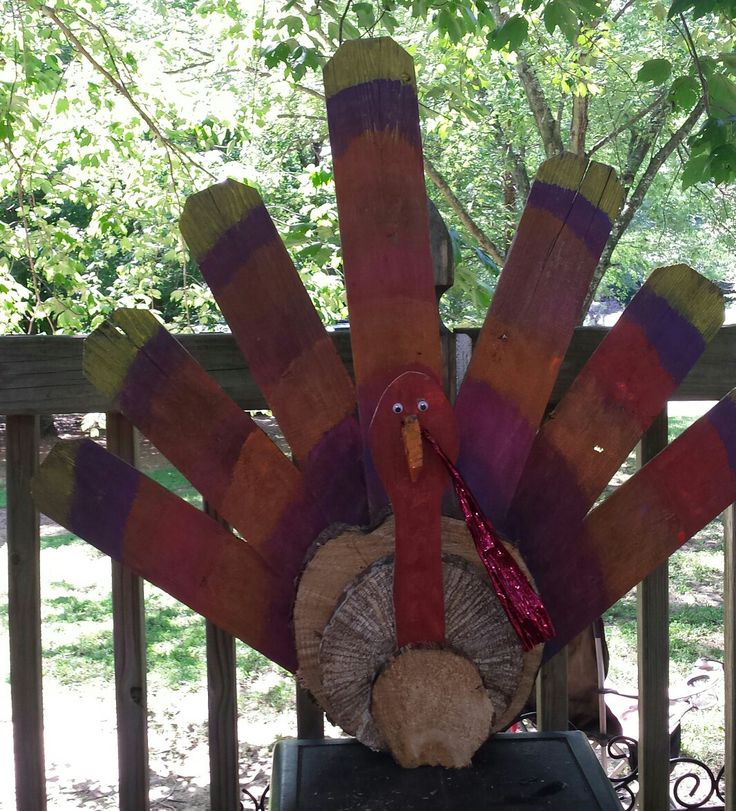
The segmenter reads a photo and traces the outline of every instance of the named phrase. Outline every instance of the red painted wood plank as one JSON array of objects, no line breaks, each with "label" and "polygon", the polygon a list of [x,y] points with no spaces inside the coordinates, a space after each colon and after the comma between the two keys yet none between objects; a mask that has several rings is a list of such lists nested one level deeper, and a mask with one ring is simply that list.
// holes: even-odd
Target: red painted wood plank
[{"label": "red painted wood plank", "polygon": [[549,649],[555,649],[567,642],[664,561],[677,549],[736,499],[736,394],[734,390],[626,482],[607,500],[590,512],[579,530],[562,527],[539,561],[545,572],[544,583],[537,582],[546,606],[558,632]]},{"label": "red painted wood plank", "polygon": [[141,310],[119,310],[86,340],[84,365],[87,376],[99,389],[113,399],[120,411],[131,420],[207,499],[209,503],[273,565],[286,566],[294,575],[299,571],[307,548],[327,523],[305,486],[302,475],[248,416],[222,390],[149,312]]},{"label": "red painted wood plank", "polygon": [[393,599],[398,647],[413,643],[442,643],[445,635],[444,593],[441,548],[441,501],[447,482],[447,473],[439,456],[422,439],[421,428],[428,430],[449,457],[455,459],[457,452],[457,435],[453,413],[442,389],[432,377],[423,373],[406,372],[391,383],[380,399],[370,429],[371,451],[382,482],[390,498],[396,521]]},{"label": "red painted wood plank", "polygon": [[[343,44],[324,70],[327,107],[351,327],[351,334],[358,401],[364,436],[378,401],[386,386],[404,370],[420,370],[440,380],[441,368],[438,313],[435,296],[414,70],[411,58],[389,38],[351,41]],[[374,507],[386,501],[372,470],[368,470],[369,499]]]},{"label": "red painted wood plank", "polygon": [[287,567],[267,562],[252,545],[234,536],[206,515],[89,440],[58,443],[48,456],[34,481],[33,492],[41,511],[115,559],[287,669],[296,669],[296,659],[290,624],[294,585]]},{"label": "red painted wood plank", "polygon": [[356,401],[353,385],[308,295],[258,192],[230,179],[189,197],[180,220],[180,229],[222,311],[256,381],[291,448],[294,459],[330,520],[359,524],[368,520],[362,460],[362,443],[356,415]]},{"label": "red painted wood plank", "polygon": [[456,402],[462,444],[458,466],[485,511],[496,525],[502,526],[574,328],[597,263],[622,199],[622,190],[611,168],[567,154],[546,161],[540,167]]},{"label": "red painted wood plank", "polygon": [[724,318],[723,296],[715,285],[685,265],[656,269],[576,378],[570,389],[537,435],[505,525],[534,573],[541,568],[536,564],[537,547],[553,544],[560,527],[570,527],[581,521],[637,442],[716,334]]}]

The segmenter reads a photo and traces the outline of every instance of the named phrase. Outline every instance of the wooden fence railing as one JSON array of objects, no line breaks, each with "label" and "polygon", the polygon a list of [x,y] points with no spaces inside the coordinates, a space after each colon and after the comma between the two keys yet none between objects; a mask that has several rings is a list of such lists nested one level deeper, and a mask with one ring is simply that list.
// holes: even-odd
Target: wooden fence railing
[{"label": "wooden fence railing", "polygon": [[[43,729],[39,563],[40,552],[39,521],[30,490],[30,480],[39,463],[39,415],[99,412],[110,412],[111,404],[85,380],[82,371],[82,339],[73,337],[15,336],[0,338],[0,414],[7,414],[7,509],[11,691],[14,725],[17,811],[42,811],[46,806]],[[148,767],[144,614],[140,580],[113,563],[113,612],[119,751],[120,809],[139,811],[148,808]],[[659,811],[669,808],[669,780],[667,712],[668,608],[666,567],[652,574],[640,588],[638,605],[640,650],[640,809]],[[209,703],[209,735],[212,808],[224,811],[239,809],[234,640],[213,626],[207,626],[207,664]],[[725,755],[726,809],[736,811],[736,697],[733,661],[736,644],[734,547],[736,524],[732,507],[726,514],[724,595],[725,613],[726,750]],[[266,407],[231,336],[222,333],[180,337],[183,344],[239,405],[248,411]],[[718,400],[736,385],[736,327],[723,328],[675,395],[680,400]],[[540,723],[547,729],[563,725],[566,717],[566,675],[563,657],[555,657],[541,673],[538,687]],[[564,362],[553,398],[558,399],[607,331],[601,328],[578,328]],[[135,463],[134,429],[119,414],[108,413],[108,445],[115,453]],[[307,695],[297,690],[298,732],[302,737],[320,737],[323,719]],[[473,331],[462,331],[444,337],[449,370],[463,369]],[[640,445],[642,463],[666,444],[666,413],[657,420]],[[347,367],[351,366],[349,334],[334,333],[334,342]]]}]

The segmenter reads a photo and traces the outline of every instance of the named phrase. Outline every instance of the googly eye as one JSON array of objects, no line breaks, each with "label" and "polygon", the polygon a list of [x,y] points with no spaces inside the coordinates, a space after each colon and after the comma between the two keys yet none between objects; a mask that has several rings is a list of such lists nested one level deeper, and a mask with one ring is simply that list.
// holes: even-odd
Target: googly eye
[{"label": "googly eye", "polygon": [[428,402],[423,399],[421,399],[417,401],[417,406],[418,410],[422,412],[426,412],[428,410],[429,406]]},{"label": "googly eye", "polygon": [[402,403],[398,402],[393,404],[392,409],[392,410],[395,414],[399,414],[403,412],[404,408]]}]

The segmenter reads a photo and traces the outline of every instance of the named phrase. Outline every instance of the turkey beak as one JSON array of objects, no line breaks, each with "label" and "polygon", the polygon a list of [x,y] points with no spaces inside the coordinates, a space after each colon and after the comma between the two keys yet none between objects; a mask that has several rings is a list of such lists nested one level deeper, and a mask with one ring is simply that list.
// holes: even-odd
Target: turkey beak
[{"label": "turkey beak", "polygon": [[416,415],[409,415],[404,420],[402,424],[402,437],[411,481],[415,483],[421,471],[423,461],[423,448],[420,424]]}]

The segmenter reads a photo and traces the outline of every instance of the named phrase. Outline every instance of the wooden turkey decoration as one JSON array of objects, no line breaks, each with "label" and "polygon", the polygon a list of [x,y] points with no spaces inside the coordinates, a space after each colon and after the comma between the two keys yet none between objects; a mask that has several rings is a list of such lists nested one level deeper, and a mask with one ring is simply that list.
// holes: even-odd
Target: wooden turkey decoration
[{"label": "wooden turkey decoration", "polygon": [[[656,270],[594,353],[549,419],[541,421],[589,284],[624,195],[612,169],[566,153],[541,165],[454,408],[441,389],[440,329],[434,289],[413,60],[389,38],[343,44],[324,72],[355,373],[353,386],[256,191],[229,180],[188,199],[180,228],[293,452],[289,460],[148,311],[120,309],[85,341],[87,376],[183,473],[239,536],[90,441],[61,443],[49,454],[34,484],[40,510],[292,672],[311,691],[332,721],[374,749],[388,749],[401,765],[466,766],[480,744],[511,721],[525,702],[541,659],[568,642],[736,498],[736,394],[730,394],[599,506],[594,501],[723,323],[723,299],[714,285],[683,264]],[[469,522],[442,515],[443,497],[453,480]],[[540,634],[524,637],[524,622]]]}]

